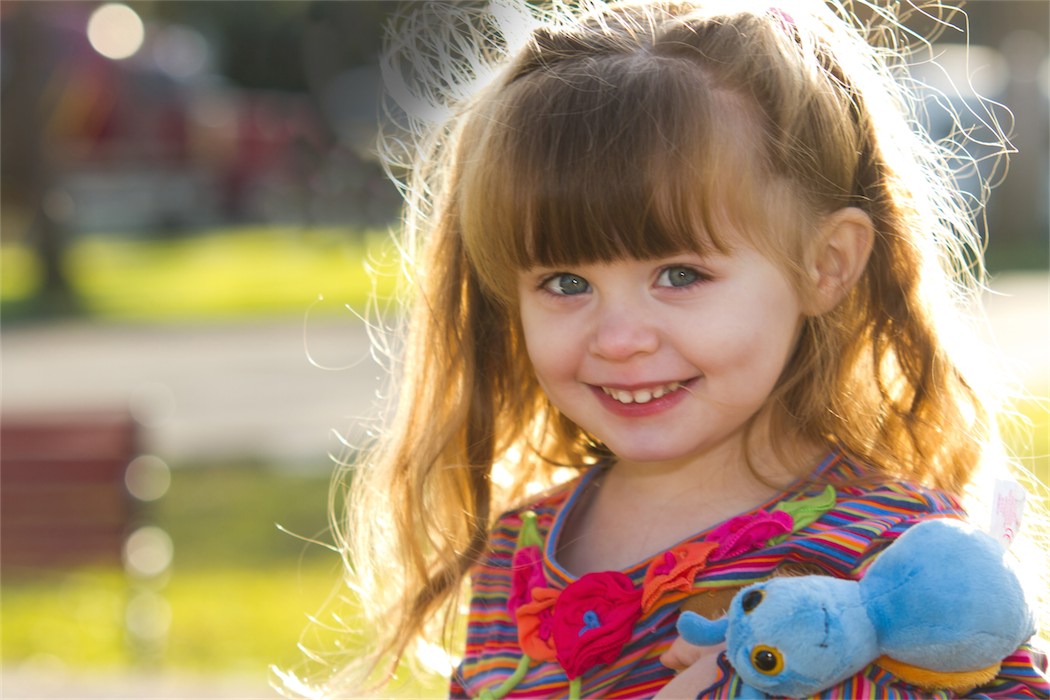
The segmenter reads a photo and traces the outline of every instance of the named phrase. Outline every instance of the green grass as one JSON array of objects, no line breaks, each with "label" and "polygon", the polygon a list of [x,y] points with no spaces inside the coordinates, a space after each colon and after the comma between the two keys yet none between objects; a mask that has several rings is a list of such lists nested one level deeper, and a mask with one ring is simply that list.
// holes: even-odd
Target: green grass
[{"label": "green grass", "polygon": [[1032,474],[1043,486],[1045,494],[1050,494],[1050,397],[1032,397],[1021,401],[1014,407],[1015,414],[1012,418],[1005,420],[1002,427],[1005,439],[1023,468]]},{"label": "green grass", "polygon": [[[15,664],[47,658],[56,658],[69,668],[116,670],[139,665],[205,672],[265,672],[269,663],[291,664],[298,660],[295,643],[306,624],[306,613],[319,608],[337,580],[333,568],[314,565],[298,567],[291,563],[285,569],[222,568],[188,572],[174,570],[163,586],[141,583],[125,577],[119,570],[84,570],[31,582],[4,584],[2,604],[3,630],[3,664]],[[140,638],[129,633],[125,626],[127,605],[144,592],[158,594],[162,619],[169,619],[166,636]]]},{"label": "green grass", "polygon": [[[365,305],[374,281],[365,269],[369,264],[385,269],[391,246],[385,233],[330,229],[270,228],[224,229],[173,240],[141,240],[110,236],[95,236],[79,239],[69,250],[65,266],[74,290],[76,308],[91,316],[110,319],[163,321],[288,313],[299,314],[323,297],[325,309],[339,310],[346,304],[360,311]],[[11,315],[32,316],[34,295],[40,283],[40,264],[25,246],[9,244],[0,249],[0,306]],[[380,296],[388,295],[395,279],[391,274],[378,277]]]},{"label": "green grass", "polygon": [[70,665],[107,668],[122,665],[129,661],[122,619],[127,597],[126,584],[121,573],[115,570],[83,570],[63,576],[12,584],[5,581],[0,606],[2,617],[2,661],[7,664],[45,657],[55,657]]},{"label": "green grass", "polygon": [[174,469],[170,490],[152,507],[152,519],[169,533],[175,543],[174,566],[181,571],[199,571],[220,568],[268,568],[279,562],[282,566],[331,561],[334,555],[323,547],[306,543],[307,539],[325,539],[328,475],[323,465],[302,465],[302,472],[290,470],[273,471],[265,465],[237,464],[233,465],[219,464]]}]

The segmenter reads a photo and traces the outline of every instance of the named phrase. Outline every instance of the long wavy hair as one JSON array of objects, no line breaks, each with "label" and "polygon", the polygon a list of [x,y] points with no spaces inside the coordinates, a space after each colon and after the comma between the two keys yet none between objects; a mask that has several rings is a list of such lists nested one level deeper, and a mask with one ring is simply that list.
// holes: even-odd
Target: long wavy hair
[{"label": "long wavy hair", "polygon": [[859,207],[870,216],[876,232],[871,257],[859,282],[831,312],[805,320],[797,349],[767,404],[777,430],[835,444],[887,479],[907,479],[961,495],[996,437],[994,407],[957,321],[974,302],[982,284],[981,245],[971,207],[951,180],[944,145],[935,144],[918,125],[919,102],[907,88],[904,44],[923,47],[887,8],[829,2],[788,3],[741,0],[556,4],[544,10],[516,8],[507,0],[478,13],[463,4],[424,3],[391,30],[384,64],[394,126],[384,144],[390,171],[402,185],[406,206],[400,242],[408,310],[392,363],[394,410],[335,485],[332,524],[346,564],[346,583],[359,599],[370,646],[317,684],[317,696],[346,685],[359,692],[368,676],[384,681],[421,636],[450,643],[449,630],[470,569],[483,552],[494,515],[515,500],[552,482],[559,467],[582,469],[610,456],[604,445],[559,413],[537,385],[524,348],[514,295],[517,273],[532,266],[656,257],[686,250],[724,249],[726,225],[743,232],[806,293],[801,257],[823,216],[843,207]]}]

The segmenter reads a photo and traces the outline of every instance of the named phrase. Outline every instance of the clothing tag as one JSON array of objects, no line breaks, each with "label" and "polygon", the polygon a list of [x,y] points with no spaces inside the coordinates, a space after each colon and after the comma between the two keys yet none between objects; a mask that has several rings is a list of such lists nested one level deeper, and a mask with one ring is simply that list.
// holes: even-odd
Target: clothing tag
[{"label": "clothing tag", "polygon": [[1008,548],[1019,531],[1021,526],[1026,493],[1025,489],[1015,481],[1001,479],[996,481],[994,490],[990,528],[990,534],[999,540],[1004,549]]}]

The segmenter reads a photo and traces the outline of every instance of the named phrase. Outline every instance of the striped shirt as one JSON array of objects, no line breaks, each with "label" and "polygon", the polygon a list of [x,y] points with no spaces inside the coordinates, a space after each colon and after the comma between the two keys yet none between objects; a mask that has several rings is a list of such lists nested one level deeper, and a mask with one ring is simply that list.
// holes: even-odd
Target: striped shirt
[{"label": "striped shirt", "polygon": [[[779,566],[797,564],[840,578],[857,580],[877,553],[916,522],[932,517],[965,517],[960,505],[945,493],[897,482],[864,488],[856,485],[871,474],[834,452],[818,466],[813,478],[754,510],[770,510],[779,503],[817,496],[830,483],[835,487],[836,503],[827,513],[776,544],[707,564],[694,585],[713,590],[735,588],[770,577]],[[472,589],[465,654],[451,681],[450,698],[468,698],[493,690],[516,672],[522,657],[516,622],[507,609],[513,578],[511,564],[526,509],[536,514],[536,526],[544,540],[542,568],[546,586],[560,591],[577,579],[556,561],[559,536],[575,504],[601,469],[595,468],[527,507],[503,514],[493,526],[486,555],[471,574]],[[680,602],[672,602],[648,611],[638,620],[615,662],[592,668],[581,676],[581,697],[637,698],[654,696],[675,675],[658,660],[675,639]],[[973,697],[1049,697],[1050,691],[1044,656],[1026,646],[1005,661],[999,676]],[[916,690],[875,665],[819,695],[828,698],[884,698],[955,697]],[[535,661],[506,697],[567,697],[569,680],[557,661]],[[723,659],[719,681],[698,696],[704,698],[734,698],[739,688],[739,678]],[[661,553],[622,571],[640,588],[647,569]],[[696,534],[681,544],[702,540],[713,528]]]}]

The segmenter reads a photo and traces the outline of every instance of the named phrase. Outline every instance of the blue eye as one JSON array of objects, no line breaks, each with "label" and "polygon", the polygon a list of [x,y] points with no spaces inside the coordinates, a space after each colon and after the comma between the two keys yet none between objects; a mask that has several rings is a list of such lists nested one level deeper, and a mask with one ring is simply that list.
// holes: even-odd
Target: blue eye
[{"label": "blue eye", "polygon": [[590,286],[586,279],[578,275],[567,273],[559,273],[548,278],[541,284],[542,288],[554,294],[567,296],[585,293],[590,290]]},{"label": "blue eye", "polygon": [[687,287],[705,278],[700,272],[690,267],[680,266],[671,266],[662,270],[657,281],[657,286],[674,287]]}]

